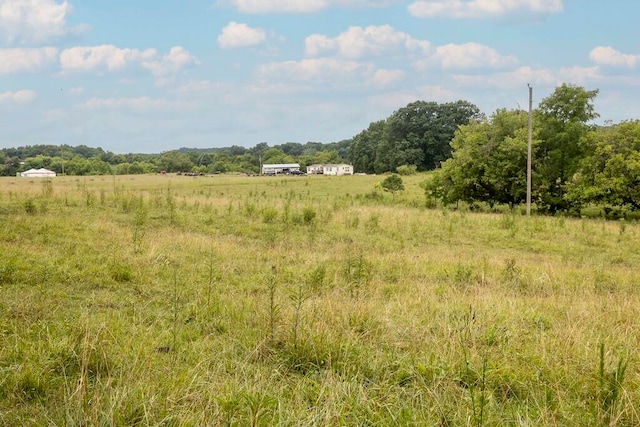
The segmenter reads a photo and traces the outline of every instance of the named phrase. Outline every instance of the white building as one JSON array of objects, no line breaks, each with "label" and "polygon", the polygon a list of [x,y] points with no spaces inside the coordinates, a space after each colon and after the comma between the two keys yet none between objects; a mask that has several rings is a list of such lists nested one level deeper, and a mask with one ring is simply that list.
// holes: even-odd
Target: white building
[{"label": "white building", "polygon": [[337,175],[353,175],[353,166],[348,164],[318,164],[314,165],[307,166],[307,173],[310,174]]},{"label": "white building", "polygon": [[262,174],[267,175],[288,174],[292,172],[299,172],[301,166],[297,163],[290,164],[264,164],[262,167]]},{"label": "white building", "polygon": [[56,173],[52,171],[42,168],[40,169],[31,169],[24,172],[20,173],[20,177],[37,178],[46,178],[55,177]]}]

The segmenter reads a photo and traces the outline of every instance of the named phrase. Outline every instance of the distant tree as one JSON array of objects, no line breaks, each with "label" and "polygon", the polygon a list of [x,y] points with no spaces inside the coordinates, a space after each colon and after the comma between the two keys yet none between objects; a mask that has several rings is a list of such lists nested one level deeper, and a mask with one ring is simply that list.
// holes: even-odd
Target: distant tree
[{"label": "distant tree", "polygon": [[386,178],[382,181],[381,186],[383,190],[391,193],[394,200],[395,198],[395,193],[405,190],[402,178],[396,174],[392,174]]},{"label": "distant tree", "polygon": [[262,155],[262,160],[263,164],[275,164],[292,163],[296,160],[291,156],[286,154],[279,148],[274,147],[266,150]]},{"label": "distant tree", "polygon": [[348,156],[354,167],[355,171],[363,173],[375,173],[375,164],[377,147],[382,142],[385,123],[384,119],[376,122],[372,122],[366,130],[364,130],[354,137],[350,145]]},{"label": "distant tree", "polygon": [[396,111],[386,120],[372,123],[369,128],[354,137],[350,151],[350,158],[357,171],[381,173],[395,170],[400,165],[415,165],[420,171],[433,169],[451,156],[450,142],[459,126],[481,117],[479,110],[476,106],[466,101],[457,101],[452,103],[440,104],[434,102],[416,101]]}]

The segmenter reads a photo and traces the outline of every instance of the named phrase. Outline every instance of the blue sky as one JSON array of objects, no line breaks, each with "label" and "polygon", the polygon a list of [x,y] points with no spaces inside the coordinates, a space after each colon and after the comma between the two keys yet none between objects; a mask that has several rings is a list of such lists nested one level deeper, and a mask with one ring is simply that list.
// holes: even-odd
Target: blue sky
[{"label": "blue sky", "polygon": [[596,103],[600,123],[640,118],[640,31],[635,21],[640,14],[640,2],[633,0],[331,0],[66,0],[0,0],[0,148],[39,144],[83,144],[120,153],[136,152],[155,153],[185,147],[253,146],[263,141],[273,145],[289,142],[332,142],[349,138],[413,100],[445,102],[463,99],[476,104],[488,115],[498,108],[527,108],[528,82],[533,86],[535,105],[563,82],[600,90]]}]

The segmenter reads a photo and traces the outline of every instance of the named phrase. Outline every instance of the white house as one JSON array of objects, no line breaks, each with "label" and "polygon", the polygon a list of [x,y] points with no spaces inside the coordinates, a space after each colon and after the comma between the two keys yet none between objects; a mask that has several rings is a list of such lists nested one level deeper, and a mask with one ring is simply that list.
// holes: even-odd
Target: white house
[{"label": "white house", "polygon": [[46,178],[55,177],[56,173],[52,171],[42,168],[40,169],[31,169],[24,172],[20,173],[20,177],[37,178],[42,178],[42,177]]},{"label": "white house", "polygon": [[267,175],[288,174],[292,172],[299,172],[301,166],[297,163],[290,164],[264,164],[262,167],[262,174]]},{"label": "white house", "polygon": [[353,166],[348,164],[318,164],[314,165],[307,166],[307,173],[310,174],[337,175],[353,175]]}]

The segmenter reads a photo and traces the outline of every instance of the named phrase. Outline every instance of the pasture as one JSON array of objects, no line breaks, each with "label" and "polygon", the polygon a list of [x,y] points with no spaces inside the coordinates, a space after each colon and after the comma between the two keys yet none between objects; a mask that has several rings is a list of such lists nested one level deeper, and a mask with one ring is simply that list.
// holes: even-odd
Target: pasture
[{"label": "pasture", "polygon": [[349,425],[410,426],[640,426],[640,282],[640,227],[634,222],[474,213],[425,208],[421,175],[403,177],[406,191],[393,199],[374,188],[381,176],[221,177],[151,176],[60,177],[49,179],[0,178],[0,425],[131,426],[345,426]]}]

